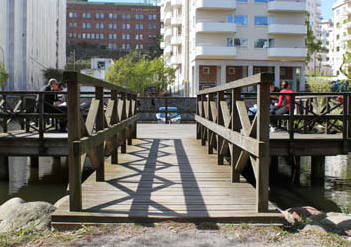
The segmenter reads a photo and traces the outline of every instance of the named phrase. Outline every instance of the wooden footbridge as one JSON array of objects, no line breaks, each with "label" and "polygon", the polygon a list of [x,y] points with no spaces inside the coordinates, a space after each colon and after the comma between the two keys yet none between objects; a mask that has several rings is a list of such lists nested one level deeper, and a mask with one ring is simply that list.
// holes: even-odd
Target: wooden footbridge
[{"label": "wooden footbridge", "polygon": [[[269,202],[269,172],[272,157],[279,156],[295,157],[304,156],[322,157],[320,156],[344,154],[350,152],[350,94],[292,94],[291,108],[296,110],[289,115],[269,117],[270,93],[268,84],[274,80],[273,74],[259,74],[233,82],[201,91],[197,98],[196,124],[163,125],[153,124],[138,124],[137,95],[129,90],[73,72],[65,72],[64,76],[68,86],[67,95],[68,111],[63,113],[49,114],[44,112],[45,95],[39,92],[33,93],[39,95],[39,110],[29,113],[22,104],[30,93],[17,92],[1,92],[2,98],[0,102],[4,133],[0,134],[0,156],[68,156],[69,164],[69,195],[63,199],[52,217],[53,225],[57,227],[72,226],[83,223],[138,222],[153,222],[167,220],[190,222],[206,221],[231,222],[280,223],[284,219],[276,206]],[[96,88],[89,110],[86,114],[80,110],[82,95],[79,89],[80,85],[87,85]],[[258,110],[254,118],[248,115],[247,99],[241,88],[257,86],[257,96],[254,100],[257,105]],[[275,133],[269,133],[270,118],[287,123],[286,131]],[[96,171],[82,183],[82,170],[87,156]],[[51,118],[64,120],[67,115],[68,133],[58,133],[54,131],[55,122]],[[241,175],[247,164],[251,165],[255,180],[253,186]],[[316,106],[311,103],[311,98],[323,98],[323,108],[317,113]],[[10,130],[8,124],[11,119],[19,119],[20,130]],[[311,130],[314,125],[325,125],[325,133],[312,134]],[[323,170],[323,164],[316,162],[313,173],[320,174]],[[10,102],[10,95],[16,95],[20,99],[16,104]],[[103,98],[108,91],[108,99]],[[15,106],[10,110],[10,104]]]}]

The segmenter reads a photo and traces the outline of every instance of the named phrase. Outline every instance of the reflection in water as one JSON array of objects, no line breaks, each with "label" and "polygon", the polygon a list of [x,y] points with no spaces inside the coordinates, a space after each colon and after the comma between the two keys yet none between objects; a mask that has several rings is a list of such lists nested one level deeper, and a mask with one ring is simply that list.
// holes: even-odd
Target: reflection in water
[{"label": "reflection in water", "polygon": [[[325,179],[319,183],[315,183],[311,185],[311,157],[302,157],[301,162],[301,167],[300,186],[295,185],[291,186],[288,178],[291,174],[291,169],[284,158],[279,159],[279,174],[277,178],[274,178],[272,189],[276,196],[275,201],[279,204],[281,203],[283,208],[295,206],[304,206],[309,205],[325,211],[340,211],[341,208],[346,207],[351,209],[351,156],[339,155],[341,156],[334,156],[326,157],[325,168]],[[290,198],[289,202],[282,202],[286,198],[282,199],[283,196],[282,187],[295,195],[297,198]]]},{"label": "reflection in water", "polygon": [[54,203],[66,194],[66,190],[68,179],[67,167],[65,158],[61,158],[61,164],[54,164],[53,159],[49,157],[43,157],[39,158],[39,168],[30,168],[29,157],[11,157],[9,161],[10,163],[9,169],[10,175],[10,181],[0,181],[0,204],[13,197],[20,197],[26,201],[46,201],[52,203]]}]

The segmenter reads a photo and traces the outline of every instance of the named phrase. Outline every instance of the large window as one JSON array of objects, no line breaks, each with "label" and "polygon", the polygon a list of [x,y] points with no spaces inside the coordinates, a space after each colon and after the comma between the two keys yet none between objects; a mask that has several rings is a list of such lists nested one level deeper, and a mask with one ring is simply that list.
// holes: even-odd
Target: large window
[{"label": "large window", "polygon": [[[269,1],[267,0],[255,0],[255,3],[267,3]],[[272,0],[270,0],[270,1],[271,1]]]},{"label": "large window", "polygon": [[268,25],[268,17],[266,16],[255,16],[255,25]]},{"label": "large window", "polygon": [[234,46],[240,48],[247,48],[248,46],[248,39],[239,38],[235,38],[234,41]]},{"label": "large window", "polygon": [[267,48],[274,47],[275,45],[275,40],[273,39],[256,39],[255,42],[255,48]]},{"label": "large window", "polygon": [[233,39],[234,38],[227,38],[227,47],[233,47],[234,44]]},{"label": "large window", "polygon": [[237,0],[238,3],[247,3],[249,1],[245,0]]},{"label": "large window", "polygon": [[247,15],[235,15],[234,18],[234,23],[238,24],[239,25],[247,25],[248,23],[248,19]]}]

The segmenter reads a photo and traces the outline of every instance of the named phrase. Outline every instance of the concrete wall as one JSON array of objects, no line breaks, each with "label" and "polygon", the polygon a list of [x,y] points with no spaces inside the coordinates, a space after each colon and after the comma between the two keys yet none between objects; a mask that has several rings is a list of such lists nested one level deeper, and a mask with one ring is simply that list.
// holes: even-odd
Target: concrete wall
[{"label": "concrete wall", "polygon": [[10,77],[8,82],[7,89],[12,90],[36,90],[41,88],[45,83],[43,76],[43,69],[48,68],[53,68],[64,69],[66,61],[66,40],[65,36],[66,24],[66,0],[0,0],[0,17],[2,20],[0,24],[0,29],[2,34],[0,40],[0,46],[4,48],[5,52],[6,60],[5,66],[9,73]]}]

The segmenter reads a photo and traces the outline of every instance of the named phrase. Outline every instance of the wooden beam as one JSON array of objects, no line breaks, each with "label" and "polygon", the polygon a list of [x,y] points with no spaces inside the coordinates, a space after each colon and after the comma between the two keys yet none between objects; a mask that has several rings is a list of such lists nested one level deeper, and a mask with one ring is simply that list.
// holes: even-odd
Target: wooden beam
[{"label": "wooden beam", "polygon": [[230,129],[228,129],[223,126],[219,126],[215,123],[209,121],[205,119],[198,116],[194,116],[196,121],[210,129],[218,135],[219,135],[226,138],[225,139],[234,144],[242,149],[246,150],[251,154],[257,157],[258,156],[262,155],[263,156],[268,156],[269,158],[269,153],[264,153],[259,151],[262,150],[263,152],[262,147],[261,147],[264,143],[257,140],[253,138],[244,136],[239,133],[240,132],[233,131]]},{"label": "wooden beam", "polygon": [[270,85],[269,84],[274,81],[274,74],[272,73],[259,73],[261,74],[256,74],[242,79],[224,84],[214,87],[203,90],[202,90],[197,94],[200,95],[212,93],[213,93],[221,91],[225,91],[237,88],[239,88],[251,86],[255,86],[261,83]]},{"label": "wooden beam", "polygon": [[[105,126],[105,122],[104,119],[105,115],[104,110],[104,88],[99,86],[100,87],[95,87],[95,98],[99,101],[99,105],[96,118],[95,125],[96,131],[104,130]],[[100,181],[101,182],[105,180],[105,175],[104,168],[105,164],[104,159],[104,143],[103,143],[96,145],[95,148],[98,160],[99,160],[99,165],[96,170],[96,181]]]}]

